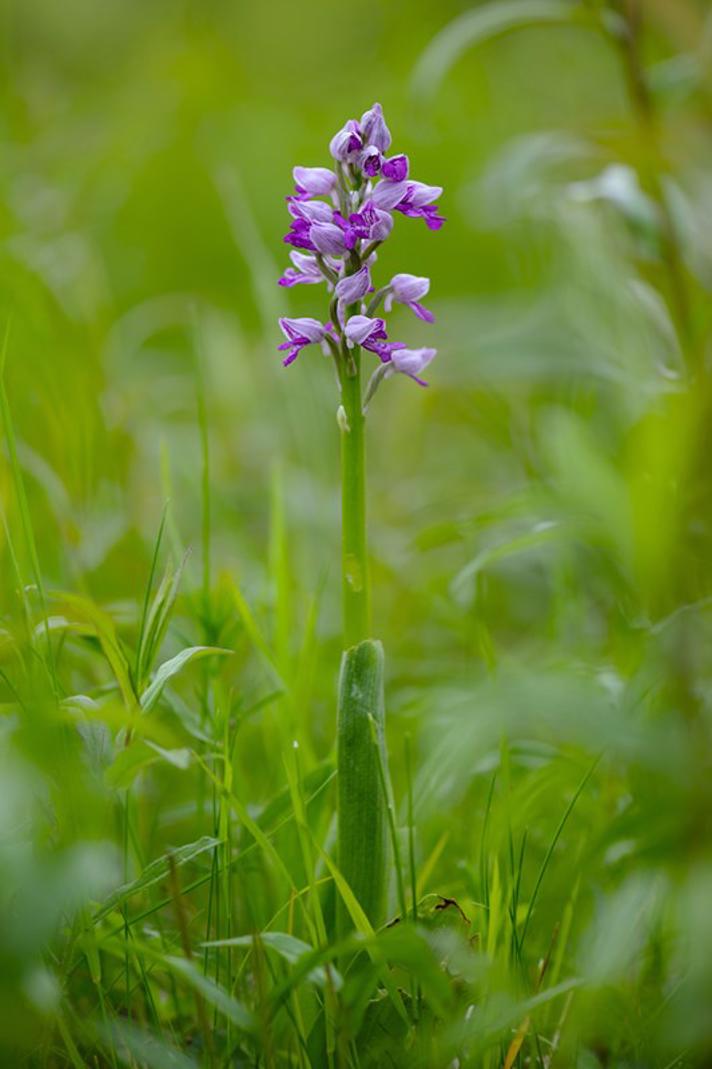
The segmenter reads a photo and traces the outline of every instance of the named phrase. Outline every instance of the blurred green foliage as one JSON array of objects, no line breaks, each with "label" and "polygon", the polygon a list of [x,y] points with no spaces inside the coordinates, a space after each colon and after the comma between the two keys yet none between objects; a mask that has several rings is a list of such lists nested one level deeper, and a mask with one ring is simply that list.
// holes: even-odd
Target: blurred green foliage
[{"label": "blurred green foliage", "polygon": [[[8,1066],[360,1065],[649,1067],[706,1066],[712,1056],[711,644],[710,354],[712,267],[712,25],[706,0],[522,0],[333,4],[211,0],[5,0],[2,11],[0,310],[5,340],[0,597],[0,1061]],[[278,290],[293,164],[325,165],[330,134],[377,99],[417,178],[445,186],[440,234],[400,218],[378,268],[430,275],[438,352],[428,392],[400,380],[381,390],[369,416],[370,530],[377,632],[387,651],[388,744],[404,858],[408,853],[407,737],[412,739],[416,877],[423,921],[356,937],[334,959],[326,928],[333,913],[333,744],[339,640],[338,447],[333,374],[314,350],[285,372],[276,355],[278,314],[325,315],[317,289]],[[415,343],[421,328],[400,309],[398,328]]]}]

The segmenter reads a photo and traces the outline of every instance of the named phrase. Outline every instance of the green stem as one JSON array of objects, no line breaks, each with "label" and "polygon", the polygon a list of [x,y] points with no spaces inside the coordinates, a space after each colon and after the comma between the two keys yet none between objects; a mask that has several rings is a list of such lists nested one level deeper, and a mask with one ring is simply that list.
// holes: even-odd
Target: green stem
[{"label": "green stem", "polygon": [[364,419],[361,396],[361,357],[359,348],[348,352],[349,360],[344,362],[342,369],[342,402],[345,418],[341,422],[342,534],[343,614],[344,644],[347,649],[370,636],[370,599],[366,528]]}]

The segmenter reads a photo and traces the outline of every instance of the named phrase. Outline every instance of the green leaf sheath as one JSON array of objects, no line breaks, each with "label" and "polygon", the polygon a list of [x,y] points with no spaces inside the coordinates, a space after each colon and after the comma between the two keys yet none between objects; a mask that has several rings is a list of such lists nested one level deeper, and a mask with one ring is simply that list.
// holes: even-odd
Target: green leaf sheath
[{"label": "green leaf sheath", "polygon": [[361,400],[360,352],[355,348],[352,352],[354,374],[344,373],[342,377],[342,401],[345,417],[341,427],[342,501],[342,551],[344,644],[347,649],[370,636],[370,607],[366,528],[364,419]]},{"label": "green leaf sheath", "polygon": [[[386,803],[380,781],[378,748],[380,748],[383,767],[387,767],[384,731],[384,698],[383,685],[384,657],[381,642],[367,639],[343,653],[340,676],[337,733],[338,792],[338,861],[340,870],[372,925],[377,926],[384,921],[387,884],[387,840]],[[349,926],[345,911],[341,909],[338,926],[343,930]]]}]

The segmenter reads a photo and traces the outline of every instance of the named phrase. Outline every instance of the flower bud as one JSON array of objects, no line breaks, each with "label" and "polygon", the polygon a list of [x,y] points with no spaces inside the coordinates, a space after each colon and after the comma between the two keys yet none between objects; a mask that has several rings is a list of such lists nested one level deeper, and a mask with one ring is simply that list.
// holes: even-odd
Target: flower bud
[{"label": "flower bud", "polygon": [[362,148],[364,143],[358,125],[355,120],[351,119],[344,126],[332,139],[330,143],[330,152],[333,158],[342,162],[349,162],[355,158]]},{"label": "flower bud", "polygon": [[391,135],[384,119],[380,103],[376,103],[361,116],[360,127],[363,138],[365,144],[373,145],[382,152],[387,151],[391,143]]}]

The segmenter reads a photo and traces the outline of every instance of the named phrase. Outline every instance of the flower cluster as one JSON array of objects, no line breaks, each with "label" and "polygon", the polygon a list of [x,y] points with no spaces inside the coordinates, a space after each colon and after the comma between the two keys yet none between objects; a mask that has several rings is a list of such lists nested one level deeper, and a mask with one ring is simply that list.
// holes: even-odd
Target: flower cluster
[{"label": "flower cluster", "polygon": [[375,315],[382,303],[386,313],[396,301],[409,307],[419,319],[432,323],[434,316],[421,302],[429,290],[430,279],[404,273],[395,274],[388,284],[376,290],[370,277],[379,247],[392,232],[395,211],[409,218],[421,218],[430,230],[438,230],[445,221],[435,205],[443,189],[410,179],[408,157],[402,154],[388,155],[392,139],[379,104],[375,104],[357,121],[351,118],[330,142],[333,170],[321,167],[294,167],[295,193],[286,199],[292,222],[284,241],[291,246],[291,263],[278,283],[284,287],[325,283],[331,297],[330,320],[324,323],[314,318],[282,318],[278,321],[286,340],[278,349],[286,353],[282,363],[289,366],[306,346],[319,343],[326,354],[334,356],[339,374],[354,372],[353,353],[357,346],[377,356],[379,363],[366,392],[366,404],[381,381],[398,371],[425,385],[419,375],[437,353],[433,348],[409,349],[404,343],[388,340],[385,320]]}]

